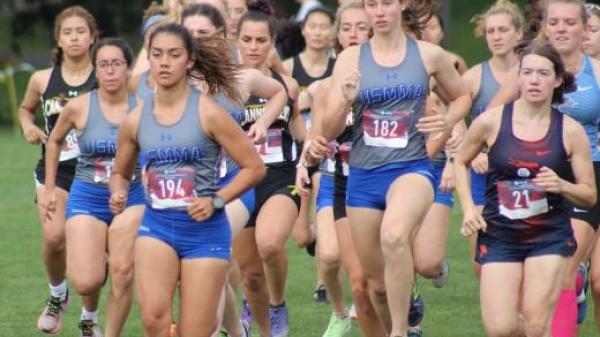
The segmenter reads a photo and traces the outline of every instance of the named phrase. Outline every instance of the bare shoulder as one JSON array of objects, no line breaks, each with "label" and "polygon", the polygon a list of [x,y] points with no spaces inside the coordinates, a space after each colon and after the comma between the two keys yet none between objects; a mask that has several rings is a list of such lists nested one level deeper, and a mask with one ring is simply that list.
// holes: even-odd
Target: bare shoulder
[{"label": "bare shoulder", "polygon": [[37,91],[41,94],[45,91],[49,83],[53,68],[48,68],[36,71],[35,71],[30,78],[30,88],[31,88]]},{"label": "bare shoulder", "polygon": [[299,93],[299,86],[296,80],[293,78],[284,74],[280,74],[286,86],[288,91],[288,95],[291,97],[297,97]]},{"label": "bare shoulder", "polygon": [[477,64],[466,71],[462,76],[462,78],[468,89],[472,94],[476,91],[478,91],[478,84],[480,80],[482,71],[481,64]]},{"label": "bare shoulder", "polygon": [[485,111],[478,116],[472,123],[472,125],[478,124],[479,125],[487,130],[491,130],[494,126],[498,126],[501,122],[504,105],[500,106],[494,107]]},{"label": "bare shoulder", "polygon": [[293,57],[291,57],[287,59],[283,61],[282,60],[282,64],[286,71],[290,74],[292,73],[292,70],[294,65],[294,61]]}]

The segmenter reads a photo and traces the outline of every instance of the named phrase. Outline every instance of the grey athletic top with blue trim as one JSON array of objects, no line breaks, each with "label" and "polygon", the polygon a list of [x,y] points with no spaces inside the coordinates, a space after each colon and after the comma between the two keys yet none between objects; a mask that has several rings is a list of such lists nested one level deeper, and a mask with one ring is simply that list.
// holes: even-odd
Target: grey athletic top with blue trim
[{"label": "grey athletic top with blue trim", "polygon": [[[105,117],[101,109],[98,91],[94,90],[89,93],[89,105],[87,121],[83,129],[78,135],[78,143],[80,151],[78,158],[75,179],[89,183],[104,185],[108,184],[111,174],[117,147],[117,138],[119,125],[109,122]],[[136,97],[133,95],[129,95],[129,111],[133,110],[136,105]],[[135,171],[134,180],[140,178],[140,168],[138,164]]]},{"label": "grey athletic top with blue trim", "polygon": [[401,63],[392,67],[381,66],[376,63],[373,56],[370,42],[363,44],[360,49],[359,66],[360,71],[363,75],[360,81],[359,91],[354,104],[355,123],[354,128],[353,143],[350,162],[350,166],[365,169],[373,169],[389,163],[427,159],[426,142],[425,135],[419,132],[416,127],[417,121],[424,116],[426,101],[429,89],[429,78],[421,57],[417,42],[411,38],[407,37],[405,58]]},{"label": "grey athletic top with blue trim", "polygon": [[[233,102],[223,94],[219,93],[212,98],[225,109],[236,122],[241,125],[241,124],[245,117],[245,108],[241,104],[237,104]],[[239,171],[239,166],[235,162],[228,153],[223,150],[219,161],[218,170],[218,174],[219,178],[224,178],[228,174]]]},{"label": "grey athletic top with blue trim", "polygon": [[482,113],[487,110],[487,106],[500,89],[500,85],[494,77],[488,60],[481,63],[481,74],[479,90],[473,102],[470,112],[471,119],[473,120],[479,116]]},{"label": "grey athletic top with blue trim", "polygon": [[198,106],[201,93],[190,87],[187,105],[182,115],[178,121],[170,125],[162,125],[155,119],[153,98],[145,98],[137,136],[141,154],[144,158],[145,165],[144,169],[145,177],[144,182],[146,190],[148,205],[154,209],[177,208],[185,208],[190,197],[196,196],[200,197],[212,195],[217,189],[217,163],[221,149],[219,145],[205,134],[199,115]]}]

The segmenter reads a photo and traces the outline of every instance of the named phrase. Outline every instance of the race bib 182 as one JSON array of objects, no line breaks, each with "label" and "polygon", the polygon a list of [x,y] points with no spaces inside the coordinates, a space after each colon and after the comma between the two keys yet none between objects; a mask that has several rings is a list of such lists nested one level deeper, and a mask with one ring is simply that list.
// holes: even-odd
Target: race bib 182
[{"label": "race bib 182", "polygon": [[408,128],[411,116],[411,112],[407,111],[379,112],[371,110],[364,110],[362,118],[362,122],[364,141],[366,145],[379,147],[400,148],[406,148],[409,139]]},{"label": "race bib 182", "polygon": [[529,218],[540,214],[547,213],[549,209],[546,193],[544,189],[532,183],[531,179],[523,179],[525,180],[507,181],[499,181],[496,183],[499,203],[499,213],[513,220]]}]

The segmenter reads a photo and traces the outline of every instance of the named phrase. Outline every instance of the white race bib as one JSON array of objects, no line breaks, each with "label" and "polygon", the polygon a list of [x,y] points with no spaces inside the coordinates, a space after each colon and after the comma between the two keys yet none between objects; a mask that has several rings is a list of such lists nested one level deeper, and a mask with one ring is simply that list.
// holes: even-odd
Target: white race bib
[{"label": "white race bib", "polygon": [[499,181],[496,183],[498,196],[499,213],[513,220],[524,219],[548,212],[549,208],[546,193],[544,189],[532,183],[531,179],[523,179],[525,180],[507,181]]},{"label": "white race bib", "polygon": [[77,139],[77,135],[76,131],[72,128],[67,135],[61,146],[59,161],[66,161],[72,159],[77,158],[79,154],[79,148]]}]

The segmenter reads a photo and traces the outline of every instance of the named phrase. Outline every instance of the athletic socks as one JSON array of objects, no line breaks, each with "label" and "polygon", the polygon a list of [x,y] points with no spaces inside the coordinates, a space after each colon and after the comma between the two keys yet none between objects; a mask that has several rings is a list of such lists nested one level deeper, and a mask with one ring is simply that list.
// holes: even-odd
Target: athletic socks
[{"label": "athletic socks", "polygon": [[552,322],[552,337],[575,337],[577,329],[577,311],[576,294],[574,289],[568,290],[563,289],[557,301],[557,302]]},{"label": "athletic socks", "polygon": [[98,321],[98,311],[88,311],[84,308],[82,307],[81,321],[82,320],[90,320],[97,324]]},{"label": "athletic socks", "polygon": [[50,292],[52,297],[56,297],[61,299],[61,301],[65,301],[66,299],[68,287],[67,286],[67,281],[65,278],[61,283],[55,286],[50,283],[49,284]]}]

